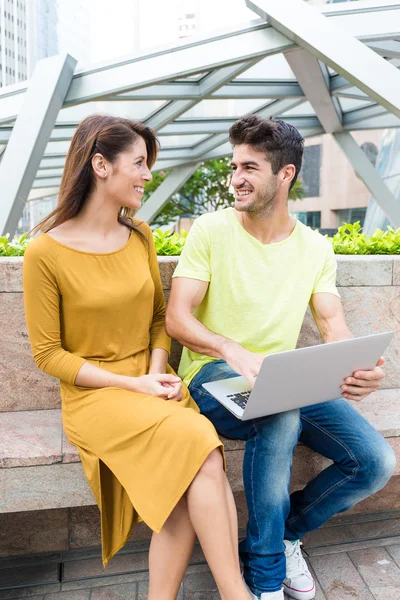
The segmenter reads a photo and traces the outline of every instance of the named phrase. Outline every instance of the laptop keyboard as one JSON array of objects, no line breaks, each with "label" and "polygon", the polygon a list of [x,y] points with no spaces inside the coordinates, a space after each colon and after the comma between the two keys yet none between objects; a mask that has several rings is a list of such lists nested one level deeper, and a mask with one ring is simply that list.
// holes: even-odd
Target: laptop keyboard
[{"label": "laptop keyboard", "polygon": [[243,409],[245,409],[249,396],[251,392],[247,390],[247,392],[240,393],[236,393],[227,395],[227,397],[240,407]]}]

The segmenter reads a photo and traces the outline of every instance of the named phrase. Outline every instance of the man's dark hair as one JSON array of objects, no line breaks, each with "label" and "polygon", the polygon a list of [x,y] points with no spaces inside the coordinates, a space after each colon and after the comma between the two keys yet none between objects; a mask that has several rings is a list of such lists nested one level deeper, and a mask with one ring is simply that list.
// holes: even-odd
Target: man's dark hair
[{"label": "man's dark hair", "polygon": [[275,176],[284,165],[293,164],[296,169],[295,175],[291,183],[290,188],[291,190],[296,181],[301,168],[304,146],[304,140],[297,129],[293,126],[281,120],[266,119],[256,114],[249,114],[236,121],[231,127],[229,131],[229,140],[233,146],[244,144],[248,144],[256,150],[264,153],[267,159],[271,164],[272,170]]}]

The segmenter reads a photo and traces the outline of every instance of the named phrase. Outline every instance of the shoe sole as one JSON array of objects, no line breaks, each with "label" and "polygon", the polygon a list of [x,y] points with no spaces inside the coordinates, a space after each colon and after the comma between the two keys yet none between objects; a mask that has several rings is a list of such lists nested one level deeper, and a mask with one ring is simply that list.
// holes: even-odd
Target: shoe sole
[{"label": "shoe sole", "polygon": [[296,600],[313,600],[315,597],[316,591],[315,587],[315,583],[314,582],[312,589],[305,591],[297,590],[293,588],[291,588],[285,584],[283,584],[284,588],[284,591],[287,595]]}]

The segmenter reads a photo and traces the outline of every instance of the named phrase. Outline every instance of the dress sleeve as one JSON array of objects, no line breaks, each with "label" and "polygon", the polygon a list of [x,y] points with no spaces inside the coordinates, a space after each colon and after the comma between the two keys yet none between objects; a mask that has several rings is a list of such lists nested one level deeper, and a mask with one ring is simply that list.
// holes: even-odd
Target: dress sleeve
[{"label": "dress sleeve", "polygon": [[192,279],[197,279],[206,282],[211,282],[211,276],[210,245],[208,233],[201,224],[201,218],[198,218],[194,223],[191,228],[177,266],[172,277],[182,277]]},{"label": "dress sleeve", "polygon": [[158,263],[157,256],[152,233],[150,227],[146,227],[146,233],[148,240],[149,261],[150,271],[155,287],[153,313],[152,323],[150,329],[150,351],[156,348],[163,348],[170,354],[171,341],[165,330],[165,322],[166,304],[161,281]]},{"label": "dress sleeve", "polygon": [[78,372],[86,360],[63,349],[61,344],[60,325],[60,294],[56,276],[56,256],[45,249],[39,237],[31,243],[26,252],[23,265],[23,278],[25,313],[27,326],[34,359],[38,367],[47,374],[69,383],[74,384]]},{"label": "dress sleeve", "polygon": [[341,297],[336,287],[336,278],[337,264],[333,249],[330,243],[329,244],[323,268],[316,282],[312,293],[331,293],[339,297]]}]

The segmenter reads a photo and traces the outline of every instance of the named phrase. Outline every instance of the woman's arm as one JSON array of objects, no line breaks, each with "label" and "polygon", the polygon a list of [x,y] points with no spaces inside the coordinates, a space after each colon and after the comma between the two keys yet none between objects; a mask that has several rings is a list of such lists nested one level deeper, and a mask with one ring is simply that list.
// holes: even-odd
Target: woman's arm
[{"label": "woman's arm", "polygon": [[149,373],[152,374],[161,373],[165,373],[167,365],[168,357],[168,352],[161,348],[154,348],[151,352]]},{"label": "woman's arm", "polygon": [[34,358],[37,365],[44,372],[65,382],[89,388],[118,387],[132,391],[140,392],[167,398],[171,390],[164,387],[162,383],[173,384],[178,382],[179,378],[167,374],[153,375],[147,375],[140,377],[127,377],[110,373],[88,362],[83,358],[63,349],[61,344],[60,321],[60,294],[56,274],[57,255],[46,251],[39,237],[28,248],[24,259],[23,274],[24,296],[26,320]]}]

